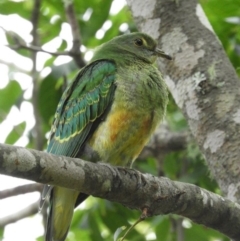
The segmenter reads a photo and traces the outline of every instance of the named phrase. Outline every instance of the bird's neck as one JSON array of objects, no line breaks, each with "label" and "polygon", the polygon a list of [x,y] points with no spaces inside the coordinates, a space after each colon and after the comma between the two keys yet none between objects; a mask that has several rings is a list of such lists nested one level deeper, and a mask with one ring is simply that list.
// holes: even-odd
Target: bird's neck
[{"label": "bird's neck", "polygon": [[167,89],[165,84],[160,74],[154,66],[146,63],[137,61],[133,65],[133,63],[128,66],[118,66],[118,73],[116,82],[117,86],[115,98],[119,99],[118,103],[122,103],[125,108],[135,111],[137,111],[141,114],[147,111],[156,111],[165,112],[165,108],[167,99]]}]

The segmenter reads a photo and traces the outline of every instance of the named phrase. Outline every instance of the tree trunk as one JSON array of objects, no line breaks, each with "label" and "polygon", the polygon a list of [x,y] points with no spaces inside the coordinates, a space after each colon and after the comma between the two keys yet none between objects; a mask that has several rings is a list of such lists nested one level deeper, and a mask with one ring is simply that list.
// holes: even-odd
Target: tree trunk
[{"label": "tree trunk", "polygon": [[226,55],[220,42],[213,30],[197,0],[167,0],[163,1],[157,0],[127,0],[129,6],[139,30],[147,33],[158,39],[159,46],[165,51],[173,57],[173,61],[166,61],[161,59],[158,63],[169,89],[177,104],[184,114],[188,122],[191,132],[205,157],[211,173],[218,183],[224,194],[231,200],[236,201],[240,200],[240,99],[240,83],[235,71]]}]

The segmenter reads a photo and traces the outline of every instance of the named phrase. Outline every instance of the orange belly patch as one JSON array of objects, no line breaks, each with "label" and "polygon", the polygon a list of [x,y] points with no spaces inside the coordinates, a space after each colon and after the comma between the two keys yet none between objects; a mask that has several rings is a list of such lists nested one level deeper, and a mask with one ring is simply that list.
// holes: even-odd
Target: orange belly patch
[{"label": "orange belly patch", "polygon": [[99,153],[103,161],[108,162],[112,164],[119,165],[124,165],[128,163],[137,157],[148,140],[156,124],[152,114],[148,114],[140,115],[139,112],[130,111],[126,109],[117,109],[110,111],[106,119],[99,127],[95,132],[91,139],[89,143],[91,147]]},{"label": "orange belly patch", "polygon": [[132,120],[134,117],[132,114],[124,110],[120,111],[117,111],[113,113],[109,116],[109,124],[110,140],[114,142],[119,134],[123,131],[127,131],[129,124],[131,124]]},{"label": "orange belly patch", "polygon": [[122,109],[112,113],[109,117],[108,124],[110,140],[112,143],[120,153],[124,153],[134,158],[140,153],[143,147],[148,139],[152,129],[152,117],[148,115],[143,116],[127,110]]}]

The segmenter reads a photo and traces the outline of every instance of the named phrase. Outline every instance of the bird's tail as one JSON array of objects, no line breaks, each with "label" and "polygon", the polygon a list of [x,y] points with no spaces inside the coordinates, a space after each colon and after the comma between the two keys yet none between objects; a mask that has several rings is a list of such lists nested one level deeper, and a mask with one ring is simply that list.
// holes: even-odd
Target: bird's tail
[{"label": "bird's tail", "polygon": [[79,192],[72,190],[60,187],[55,186],[52,190],[51,192],[50,203],[50,209],[47,222],[47,226],[46,230],[45,241],[64,241],[66,238],[71,222],[73,214],[76,201],[79,194]]}]

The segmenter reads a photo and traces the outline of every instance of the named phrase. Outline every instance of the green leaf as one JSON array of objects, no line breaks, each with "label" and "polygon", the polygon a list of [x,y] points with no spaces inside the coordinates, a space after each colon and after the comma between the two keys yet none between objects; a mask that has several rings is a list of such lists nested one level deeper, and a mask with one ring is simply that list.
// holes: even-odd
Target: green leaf
[{"label": "green leaf", "polygon": [[52,74],[50,74],[41,82],[39,90],[39,97],[38,104],[39,110],[44,122],[49,126],[50,122],[50,120],[53,116],[56,110],[57,105],[60,99],[62,92],[61,88],[56,88],[57,81],[58,80],[54,78]]},{"label": "green leaf", "polygon": [[38,237],[37,237],[36,241],[44,241],[44,236],[40,236]]},{"label": "green leaf", "polygon": [[66,40],[62,39],[62,42],[59,48],[58,49],[59,51],[63,51],[67,48],[67,44]]},{"label": "green leaf", "polygon": [[[84,21],[81,17],[79,20],[79,23],[81,31],[85,35],[82,35],[82,40],[84,45],[90,47],[95,47],[91,45],[89,45],[89,40],[93,39],[93,36],[95,36],[96,32],[102,27],[103,23],[107,20],[109,16],[109,12],[112,2],[112,0],[105,0],[104,2],[104,6],[97,1],[90,1],[86,2],[87,4],[86,8],[82,10],[82,16],[87,9],[87,8],[91,8],[92,9],[92,13],[90,18],[88,21]],[[76,8],[77,9],[81,9],[83,1],[75,1],[74,4]]]},{"label": "green leaf", "polygon": [[7,137],[5,141],[6,144],[11,144],[11,145],[15,143],[22,135],[25,130],[26,126],[26,122],[25,121],[13,127],[13,129]]},{"label": "green leaf", "polygon": [[180,159],[183,154],[179,152],[171,152],[170,154],[166,155],[166,158],[164,160],[164,172],[166,175],[167,176],[172,179],[176,179],[177,176],[182,167],[183,163]]},{"label": "green leaf", "polygon": [[52,66],[52,71],[41,83],[39,89],[39,98],[38,105],[40,112],[41,115],[45,123],[45,124],[49,126],[51,118],[52,118],[56,110],[57,105],[64,90],[62,89],[62,85],[63,84],[59,85],[60,81],[62,83],[60,80],[67,76],[70,76],[73,72],[77,70],[78,68],[74,62],[75,61],[71,61],[67,63],[57,66]]},{"label": "green leaf", "polygon": [[1,123],[10,110],[12,106],[17,104],[17,102],[20,98],[22,93],[22,90],[18,82],[16,81],[10,81],[8,85],[3,89],[0,89],[0,121]]},{"label": "green leaf", "polygon": [[73,228],[75,229],[71,229],[71,232],[73,233],[69,233],[67,238],[66,241],[92,241],[89,235],[89,230],[84,230],[77,228]]},{"label": "green leaf", "polygon": [[134,164],[134,169],[136,165],[136,169],[137,169],[142,172],[147,173],[151,173],[153,175],[157,176],[158,174],[157,162],[156,161],[154,158],[148,157],[150,158],[144,159],[146,160],[141,160],[141,159],[136,161]]},{"label": "green leaf", "polygon": [[200,2],[214,30],[218,36],[233,65],[237,68],[240,64],[240,60],[239,55],[236,50],[236,46],[240,43],[238,36],[240,29],[240,25],[233,24],[226,21],[226,18],[237,16],[240,16],[239,1],[233,0],[220,0],[222,1],[214,0],[201,0]]},{"label": "green leaf", "polygon": [[51,73],[54,78],[56,79],[67,76],[72,72],[78,69],[79,69],[73,60],[69,62],[58,66],[52,66],[52,73]]},{"label": "green leaf", "polygon": [[121,227],[117,228],[117,229],[114,234],[114,241],[115,241],[119,240],[117,239],[124,235],[124,232],[122,231],[126,230],[126,226]]},{"label": "green leaf", "polygon": [[170,241],[170,238],[171,224],[168,216],[164,216],[166,217],[158,217],[159,221],[160,221],[158,225],[157,225],[155,229],[156,229],[155,233],[157,237],[157,241],[158,240]]},{"label": "green leaf", "polygon": [[44,66],[45,67],[52,67],[53,63],[54,62],[56,58],[55,57],[51,57],[45,61]]},{"label": "green leaf", "polygon": [[0,240],[4,239],[3,238],[4,228],[0,228]]},{"label": "green leaf", "polygon": [[[99,203],[100,205],[96,212],[100,212],[99,215],[101,219],[101,222],[107,226],[111,231],[113,233],[115,232],[117,228],[130,224],[128,222],[129,218],[133,219],[137,219],[139,217],[140,213],[141,212],[135,211],[133,211],[126,208],[121,205],[116,203],[112,203],[108,201],[102,202],[104,201],[100,201]],[[120,213],[122,214],[120,215],[116,215]],[[102,205],[101,204],[101,203],[105,205],[104,206]]]},{"label": "green leaf", "polygon": [[92,213],[90,213],[89,216],[89,223],[91,226],[91,230],[90,234],[91,240],[96,240],[101,241],[99,240],[104,240],[102,236],[101,235],[100,226],[99,228],[99,223],[96,219],[95,215]]},{"label": "green leaf", "polygon": [[16,13],[22,17],[26,19],[29,19],[31,15],[30,16],[32,7],[32,1],[15,1],[4,0],[0,1],[0,11],[1,15],[2,13],[6,15],[12,14],[16,14]]},{"label": "green leaf", "polygon": [[185,240],[203,241],[216,240],[220,240],[229,241],[231,240],[227,238],[223,235],[216,231],[201,225],[198,225],[191,222],[193,227],[184,229],[184,232]]}]

